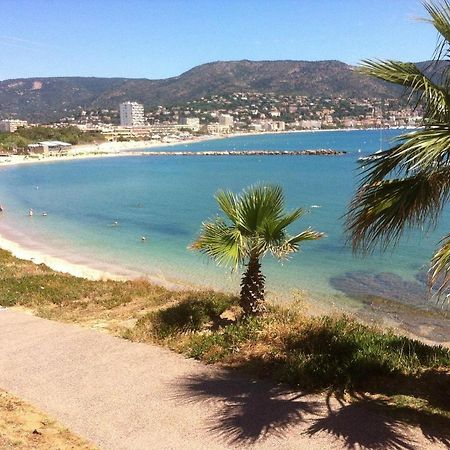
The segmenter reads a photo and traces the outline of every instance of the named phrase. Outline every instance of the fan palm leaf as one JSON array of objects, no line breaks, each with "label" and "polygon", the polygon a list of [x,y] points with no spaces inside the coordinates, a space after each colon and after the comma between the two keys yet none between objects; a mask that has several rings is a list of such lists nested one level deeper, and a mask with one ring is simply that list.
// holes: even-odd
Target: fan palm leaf
[{"label": "fan palm leaf", "polygon": [[246,266],[246,270],[242,279],[241,288],[241,305],[246,313],[262,312],[263,308],[265,279],[261,272],[261,260],[268,252],[278,259],[286,258],[291,254],[299,250],[300,244],[304,241],[320,239],[324,234],[308,229],[294,236],[288,235],[287,228],[304,214],[304,210],[300,208],[296,209],[291,212],[285,212],[284,197],[282,187],[270,185],[266,186],[257,185],[244,190],[239,196],[229,191],[219,191],[215,197],[225,217],[212,220],[203,223],[201,233],[195,242],[191,245],[192,249],[197,250],[213,259],[217,264],[228,266],[235,270],[241,266]]},{"label": "fan palm leaf", "polygon": [[[376,78],[403,86],[408,93],[408,101],[416,108],[419,104],[424,106],[424,128],[400,136],[391,149],[379,153],[371,160],[365,163],[360,184],[350,204],[346,218],[346,227],[355,251],[372,251],[378,243],[384,248],[397,242],[406,228],[435,226],[450,195],[450,66],[450,3],[445,0],[440,2],[426,2],[424,5],[430,17],[425,20],[434,26],[440,37],[435,52],[435,59],[427,69],[436,68],[441,71],[440,78],[437,73],[430,74],[422,72],[416,64],[393,61],[380,61],[364,60],[359,70]],[[447,235],[433,257],[429,276],[430,286],[436,290],[441,298],[450,290],[449,262],[450,258],[450,239]],[[445,61],[444,69],[438,64],[441,59]]]}]

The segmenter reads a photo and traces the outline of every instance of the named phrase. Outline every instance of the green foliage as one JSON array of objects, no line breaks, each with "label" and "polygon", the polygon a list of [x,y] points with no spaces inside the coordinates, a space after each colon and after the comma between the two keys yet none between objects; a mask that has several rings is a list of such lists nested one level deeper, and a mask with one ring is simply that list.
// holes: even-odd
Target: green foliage
[{"label": "green foliage", "polygon": [[164,339],[174,334],[183,333],[202,330],[207,325],[213,325],[220,322],[220,315],[234,304],[236,303],[236,299],[227,295],[214,292],[204,292],[206,293],[191,294],[185,299],[177,304],[151,313],[138,321],[137,327],[144,327],[151,323],[151,331],[156,340]]},{"label": "green foliage", "polygon": [[0,133],[0,147],[9,150],[17,148],[26,148],[28,144],[39,142],[39,141],[52,140],[67,142],[74,145],[81,144],[90,143],[103,140],[102,136],[98,133],[84,132],[78,128],[73,126],[69,126],[60,128],[54,128],[39,126],[35,127],[19,128],[13,133]]},{"label": "green foliage", "polygon": [[[440,40],[436,49],[432,68],[439,68],[440,58],[444,60],[445,68],[440,76],[431,77],[415,64],[395,61],[364,61],[360,69],[362,73],[403,86],[409,96],[409,100],[414,106],[423,105],[425,112],[425,128],[401,136],[400,140],[393,148],[375,155],[371,161],[367,161],[363,174],[363,178],[349,207],[346,226],[355,250],[370,251],[379,243],[385,248],[396,243],[406,228],[419,228],[434,227],[450,195],[450,95],[449,91],[450,81],[447,58],[450,50],[450,4],[447,0],[439,3],[425,3],[425,7],[430,15],[428,22],[432,24],[439,34]],[[450,289],[450,255],[447,236],[433,257],[430,275],[430,285],[436,289],[444,304],[450,304],[447,294]]]},{"label": "green foliage", "polygon": [[370,327],[346,316],[309,318],[292,309],[272,306],[264,316],[248,317],[230,322],[220,320],[220,315],[235,304],[236,299],[209,293],[202,298],[190,297],[176,305],[148,314],[136,324],[135,336],[146,336],[151,340],[161,341],[191,357],[210,363],[222,363],[243,368],[254,374],[290,384],[303,389],[314,390],[331,389],[339,391],[350,389],[369,389],[378,379],[387,379],[393,382],[407,376],[418,377],[423,371],[450,367],[450,350],[439,346],[432,347],[418,341]]},{"label": "green foliage", "polygon": [[284,342],[283,357],[278,360],[275,371],[277,378],[295,385],[310,388],[318,388],[331,387],[339,389],[353,389],[363,386],[372,378],[385,375],[411,375],[425,368],[436,368],[450,365],[450,353],[447,349],[430,347],[420,342],[396,335],[391,332],[383,333],[343,316],[339,318],[323,317],[308,321],[298,333],[288,333]]},{"label": "green foliage", "polygon": [[219,191],[215,197],[226,219],[217,217],[214,221],[204,222],[200,236],[190,247],[207,255],[220,265],[231,266],[234,271],[240,266],[248,265],[241,282],[241,289],[240,302],[245,314],[258,314],[264,311],[264,288],[265,278],[260,271],[260,261],[268,252],[279,259],[287,258],[291,254],[298,251],[302,242],[320,239],[324,234],[309,229],[292,236],[287,233],[287,228],[303,215],[304,211],[299,208],[287,214],[284,209],[284,197],[282,188],[278,186],[267,186],[257,185],[244,190],[239,196],[229,191]]},{"label": "green foliage", "polygon": [[191,357],[210,363],[222,362],[235,353],[238,352],[242,344],[250,342],[257,337],[258,332],[262,329],[264,322],[263,318],[257,316],[255,317],[246,317],[241,321],[227,325],[218,330],[211,333],[199,334],[195,334],[191,336],[185,350],[186,354]]},{"label": "green foliage", "polygon": [[192,245],[193,249],[198,250],[209,256],[219,264],[230,265],[235,269],[246,262],[251,257],[261,258],[269,252],[279,259],[286,258],[289,254],[297,251],[301,242],[320,238],[324,235],[309,229],[293,236],[287,234],[286,229],[305,213],[300,207],[288,214],[284,210],[284,195],[280,186],[261,186],[257,185],[244,190],[239,196],[229,191],[219,191],[215,197],[222,211],[230,222],[218,217],[215,221],[203,223],[203,229],[197,241]]}]

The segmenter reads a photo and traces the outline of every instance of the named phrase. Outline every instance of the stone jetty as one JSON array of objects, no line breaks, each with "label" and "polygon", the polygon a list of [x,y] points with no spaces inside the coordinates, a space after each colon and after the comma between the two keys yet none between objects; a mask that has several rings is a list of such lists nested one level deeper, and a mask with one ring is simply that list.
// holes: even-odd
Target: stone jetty
[{"label": "stone jetty", "polygon": [[139,155],[146,156],[341,156],[346,154],[348,152],[329,149],[314,149],[312,150],[255,150],[217,151],[153,151],[139,152]]}]

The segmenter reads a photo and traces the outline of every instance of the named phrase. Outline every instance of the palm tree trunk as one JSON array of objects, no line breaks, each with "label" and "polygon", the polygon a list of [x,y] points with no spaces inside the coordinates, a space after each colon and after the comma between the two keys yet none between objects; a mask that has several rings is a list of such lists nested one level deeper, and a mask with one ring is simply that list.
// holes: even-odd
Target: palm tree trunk
[{"label": "palm tree trunk", "polygon": [[245,315],[253,315],[262,314],[266,309],[264,298],[264,290],[265,278],[261,271],[261,265],[258,257],[251,257],[247,265],[247,268],[241,280],[240,305],[243,309]]}]

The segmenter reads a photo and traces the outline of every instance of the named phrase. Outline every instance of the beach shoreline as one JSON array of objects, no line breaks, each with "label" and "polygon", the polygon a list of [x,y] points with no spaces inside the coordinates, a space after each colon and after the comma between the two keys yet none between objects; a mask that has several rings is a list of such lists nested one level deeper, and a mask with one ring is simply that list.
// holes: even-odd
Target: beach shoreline
[{"label": "beach shoreline", "polygon": [[66,155],[52,156],[35,155],[30,157],[26,155],[12,155],[0,157],[0,168],[5,167],[26,164],[48,163],[78,160],[130,156],[145,156],[145,152],[139,153],[139,150],[144,150],[154,148],[162,148],[180,145],[186,145],[204,142],[228,139],[238,137],[268,135],[277,135],[299,133],[312,133],[341,132],[373,130],[372,128],[362,129],[343,128],[329,130],[325,129],[313,130],[298,130],[255,132],[236,133],[215,135],[205,135],[185,140],[178,140],[170,142],[140,141],[108,142],[103,142],[99,144],[85,144],[73,146]]},{"label": "beach shoreline", "polygon": [[41,155],[32,156],[24,155],[12,155],[0,157],[0,167],[16,166],[16,165],[44,163],[61,162],[77,160],[104,158],[112,157],[135,156],[143,155],[137,151],[152,148],[160,148],[169,147],[177,145],[187,145],[210,140],[222,139],[225,137],[209,136],[195,138],[183,141],[169,142],[139,141],[111,142],[105,142],[98,144],[89,144],[75,145],[65,155],[51,155],[47,156]]},{"label": "beach shoreline", "polygon": [[44,264],[55,272],[72,275],[79,278],[83,278],[92,281],[105,281],[110,280],[123,282],[144,279],[149,282],[171,290],[178,290],[195,289],[195,287],[188,284],[168,279],[163,276],[159,276],[133,270],[117,265],[110,264],[95,260],[91,260],[91,265],[87,261],[77,262],[71,261],[71,257],[66,255],[63,257],[51,255],[51,251],[46,252],[39,248],[32,248],[28,246],[15,237],[10,237],[6,228],[0,225],[0,249],[10,252],[16,258],[32,262],[37,265]]}]

